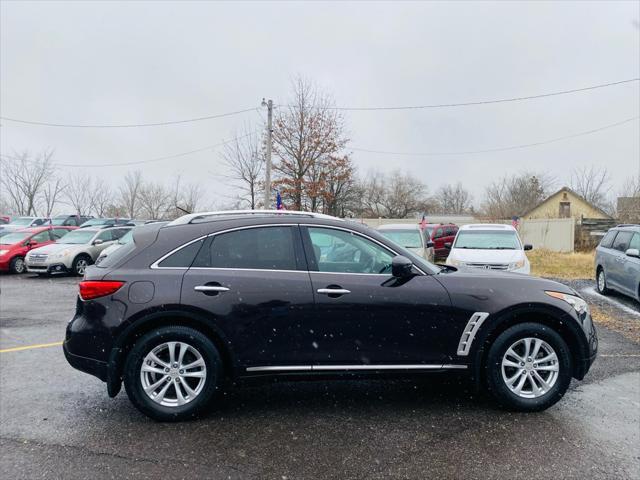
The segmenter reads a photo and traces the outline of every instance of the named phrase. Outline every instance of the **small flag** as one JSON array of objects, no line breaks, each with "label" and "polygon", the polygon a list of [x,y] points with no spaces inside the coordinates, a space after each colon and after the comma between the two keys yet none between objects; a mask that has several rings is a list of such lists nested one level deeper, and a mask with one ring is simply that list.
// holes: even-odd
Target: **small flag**
[{"label": "small flag", "polygon": [[512,224],[513,228],[518,229],[520,222],[520,220],[518,216],[513,216],[512,219]]},{"label": "small flag", "polygon": [[281,195],[279,191],[277,192],[276,201],[276,206],[277,210],[286,210],[283,204]]},{"label": "small flag", "polygon": [[419,225],[421,230],[425,230],[427,223],[426,215],[424,214],[423,213],[422,219]]}]

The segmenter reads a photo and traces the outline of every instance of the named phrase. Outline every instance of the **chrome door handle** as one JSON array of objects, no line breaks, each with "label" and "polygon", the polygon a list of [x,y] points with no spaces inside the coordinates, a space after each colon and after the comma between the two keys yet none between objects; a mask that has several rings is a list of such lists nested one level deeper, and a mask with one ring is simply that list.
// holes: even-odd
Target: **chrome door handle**
[{"label": "chrome door handle", "polygon": [[225,292],[229,291],[229,288],[221,286],[215,286],[199,285],[201,286],[196,286],[195,285],[194,290],[200,292]]},{"label": "chrome door handle", "polygon": [[342,289],[321,288],[317,290],[317,293],[331,295],[331,294],[338,295],[350,294],[351,292],[350,290]]}]

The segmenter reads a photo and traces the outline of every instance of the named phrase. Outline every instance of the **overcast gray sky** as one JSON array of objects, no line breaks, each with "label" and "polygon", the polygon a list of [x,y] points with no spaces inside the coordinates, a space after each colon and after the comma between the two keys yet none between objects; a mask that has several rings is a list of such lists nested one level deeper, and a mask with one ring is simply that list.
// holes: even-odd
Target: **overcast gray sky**
[{"label": "overcast gray sky", "polygon": [[[142,2],[1,2],[1,116],[57,123],[146,123],[176,120],[258,107],[263,96],[286,103],[292,76],[303,75],[333,94],[338,106],[382,106],[435,104],[534,95],[640,77],[640,2],[499,2],[411,3],[236,2],[232,3],[148,1]],[[479,150],[544,141],[605,126],[640,115],[640,83],[636,82],[585,92],[528,101],[479,106],[402,111],[346,112],[351,147],[396,152],[442,152]],[[616,189],[640,168],[640,122],[636,120],[605,131],[532,148],[459,156],[401,156],[353,151],[353,158],[359,170],[403,168],[423,180],[433,192],[440,184],[462,181],[480,202],[484,188],[493,178],[527,169],[547,172],[565,184],[572,169],[584,165],[607,165]],[[262,119],[256,111],[241,115],[173,126],[120,129],[80,129],[22,125],[2,120],[1,152],[55,148],[55,161],[89,166],[149,159],[201,148],[227,139],[246,124],[262,129]],[[231,190],[213,174],[222,172],[218,151],[211,150],[179,158],[140,165],[145,177],[167,182],[175,174],[207,183],[212,199]],[[116,179],[132,167],[108,167],[89,170]]]}]

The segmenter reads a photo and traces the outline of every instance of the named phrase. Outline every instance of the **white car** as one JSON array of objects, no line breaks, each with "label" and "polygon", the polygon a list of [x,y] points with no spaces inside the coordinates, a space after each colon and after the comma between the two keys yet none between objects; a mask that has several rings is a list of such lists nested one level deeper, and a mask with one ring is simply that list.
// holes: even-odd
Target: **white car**
[{"label": "white car", "polygon": [[525,252],[534,248],[528,244],[523,244],[516,229],[510,225],[492,224],[471,224],[462,226],[459,230],[452,245],[447,245],[451,249],[445,264],[456,267],[464,267],[506,271],[526,274],[530,274],[530,264]]},{"label": "white car", "polygon": [[75,229],[54,243],[29,251],[25,259],[25,263],[28,272],[42,275],[64,273],[69,273],[82,276],[89,265],[93,264],[101,252],[114,243],[129,231],[132,227],[121,226],[123,227],[89,228]]},{"label": "white car", "polygon": [[117,250],[124,245],[129,243],[133,241],[133,229],[131,229],[123,236],[114,243],[102,251],[96,260],[94,264],[98,265],[111,254]]},{"label": "white car", "polygon": [[0,226],[0,230],[7,232],[12,231],[20,230],[25,228],[29,228],[47,225],[51,225],[51,220],[47,218],[43,217],[31,217],[25,216],[15,218],[9,223]]},{"label": "white car", "polygon": [[428,233],[420,229],[419,224],[386,224],[378,227],[378,231],[385,237],[389,239],[404,248],[431,262],[434,262],[434,245],[431,241]]}]

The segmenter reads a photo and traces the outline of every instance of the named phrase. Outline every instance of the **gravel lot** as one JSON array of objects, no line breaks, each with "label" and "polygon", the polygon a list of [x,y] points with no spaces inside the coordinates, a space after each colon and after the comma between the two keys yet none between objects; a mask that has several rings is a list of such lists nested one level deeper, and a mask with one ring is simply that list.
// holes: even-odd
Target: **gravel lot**
[{"label": "gravel lot", "polygon": [[[399,381],[362,381],[283,383],[233,389],[205,419],[181,424],[157,424],[143,416],[130,405],[124,393],[110,400],[101,381],[72,369],[64,359],[60,346],[0,353],[0,470],[6,478],[289,478],[472,478],[640,478],[640,346],[617,332],[600,327],[600,357],[583,383],[574,383],[561,403],[540,414],[517,414],[500,411],[484,398],[473,398],[458,381],[433,378],[419,382]],[[77,280],[73,278],[46,279],[4,275],[0,277],[0,349],[60,341],[73,310]],[[627,322],[640,322],[637,305],[615,297],[606,301],[588,296],[589,300]],[[584,282],[571,282],[579,290],[590,287]]]}]

